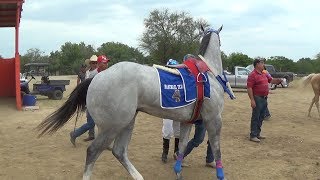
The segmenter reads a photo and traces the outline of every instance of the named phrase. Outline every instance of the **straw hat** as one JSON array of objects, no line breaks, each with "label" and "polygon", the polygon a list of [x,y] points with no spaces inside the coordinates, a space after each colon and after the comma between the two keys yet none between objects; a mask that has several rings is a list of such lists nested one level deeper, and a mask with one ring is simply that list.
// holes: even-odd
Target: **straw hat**
[{"label": "straw hat", "polygon": [[93,55],[89,58],[91,59],[86,59],[85,61],[85,65],[86,63],[88,66],[91,61],[96,62],[97,62],[98,57],[95,55]]}]

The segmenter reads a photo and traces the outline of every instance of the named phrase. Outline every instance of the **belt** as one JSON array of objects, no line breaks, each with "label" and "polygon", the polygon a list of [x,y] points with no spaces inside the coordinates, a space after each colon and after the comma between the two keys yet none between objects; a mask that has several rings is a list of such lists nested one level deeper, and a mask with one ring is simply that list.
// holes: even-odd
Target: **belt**
[{"label": "belt", "polygon": [[267,99],[269,97],[267,96],[260,96],[256,95],[256,97],[261,97],[259,98]]}]

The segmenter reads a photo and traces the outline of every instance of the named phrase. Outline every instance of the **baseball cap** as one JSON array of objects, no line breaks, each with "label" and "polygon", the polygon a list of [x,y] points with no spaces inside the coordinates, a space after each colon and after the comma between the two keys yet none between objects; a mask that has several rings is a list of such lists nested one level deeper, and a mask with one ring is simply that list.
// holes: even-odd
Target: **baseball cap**
[{"label": "baseball cap", "polygon": [[97,58],[97,62],[100,63],[107,63],[111,60],[109,59],[105,56],[105,55],[101,55]]}]

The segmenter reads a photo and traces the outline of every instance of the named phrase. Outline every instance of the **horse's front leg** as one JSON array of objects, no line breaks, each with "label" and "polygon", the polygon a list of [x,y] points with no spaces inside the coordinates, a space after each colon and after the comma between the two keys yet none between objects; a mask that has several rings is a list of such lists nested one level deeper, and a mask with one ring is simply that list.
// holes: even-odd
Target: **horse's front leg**
[{"label": "horse's front leg", "polygon": [[224,178],[224,174],[221,157],[220,144],[220,134],[222,125],[221,116],[221,115],[218,116],[214,118],[215,119],[205,121],[205,125],[208,133],[208,138],[212,149],[214,154],[214,158],[216,163],[216,175],[218,179],[219,180],[223,180]]},{"label": "horse's front leg", "polygon": [[190,133],[192,126],[192,124],[189,124],[181,122],[180,125],[180,133],[179,148],[179,152],[174,168],[174,170],[177,176],[177,179],[182,179],[181,170],[182,172],[182,163],[184,155],[185,150],[188,142]]}]

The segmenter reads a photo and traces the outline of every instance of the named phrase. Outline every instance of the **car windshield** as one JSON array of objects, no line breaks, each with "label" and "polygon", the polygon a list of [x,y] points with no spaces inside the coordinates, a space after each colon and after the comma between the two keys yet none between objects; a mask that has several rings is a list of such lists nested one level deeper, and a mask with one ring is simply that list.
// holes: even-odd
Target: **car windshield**
[{"label": "car windshield", "polygon": [[238,74],[241,75],[249,75],[249,74],[251,71],[245,68],[238,68]]},{"label": "car windshield", "polygon": [[245,68],[248,69],[250,72],[253,71],[254,68],[252,64],[250,65],[249,65]]}]

